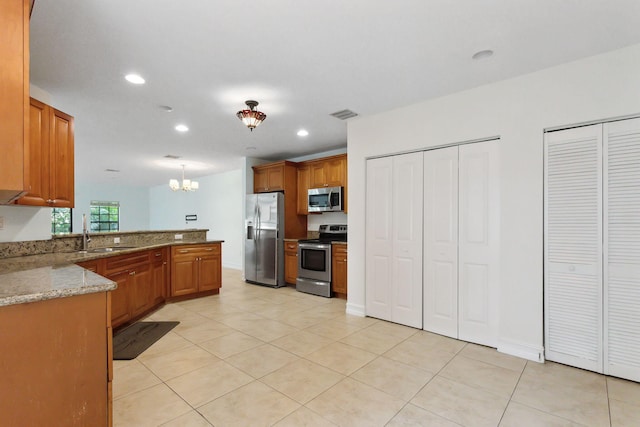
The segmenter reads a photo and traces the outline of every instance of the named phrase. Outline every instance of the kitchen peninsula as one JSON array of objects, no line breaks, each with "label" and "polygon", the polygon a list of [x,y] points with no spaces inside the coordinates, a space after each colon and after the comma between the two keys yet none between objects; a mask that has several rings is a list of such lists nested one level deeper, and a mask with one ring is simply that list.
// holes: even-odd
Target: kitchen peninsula
[{"label": "kitchen peninsula", "polygon": [[[55,237],[49,241],[0,243],[0,319],[4,327],[0,330],[0,345],[5,350],[0,358],[0,376],[4,379],[0,390],[0,412],[6,425],[53,425],[80,425],[111,426],[112,378],[112,328],[129,324],[168,301],[218,293],[221,286],[221,241],[206,240],[206,230],[173,231],[94,234],[88,252],[80,251],[81,236]],[[113,245],[115,235],[124,243]],[[184,285],[176,292],[175,281]],[[171,268],[174,262],[179,263],[176,269]],[[185,292],[188,283],[192,292]],[[182,239],[174,240],[178,232]]]}]

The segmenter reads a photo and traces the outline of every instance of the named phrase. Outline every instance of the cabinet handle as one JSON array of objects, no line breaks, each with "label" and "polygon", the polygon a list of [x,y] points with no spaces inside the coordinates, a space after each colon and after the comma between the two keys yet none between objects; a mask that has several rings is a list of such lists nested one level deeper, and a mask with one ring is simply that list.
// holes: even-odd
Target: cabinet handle
[{"label": "cabinet handle", "polygon": [[131,276],[134,276],[135,275],[135,271],[133,271],[129,272],[130,277]]},{"label": "cabinet handle", "polygon": [[52,199],[47,199],[46,202],[50,204],[54,202],[53,201]]},{"label": "cabinet handle", "polygon": [[156,253],[155,256],[157,257],[159,257],[163,254],[159,253]]},{"label": "cabinet handle", "polygon": [[178,250],[179,253],[187,253],[190,251],[186,250]]},{"label": "cabinet handle", "polygon": [[213,251],[213,248],[205,248],[206,251]]},{"label": "cabinet handle", "polygon": [[163,261],[163,265],[167,265],[167,264],[166,260],[164,263]]}]

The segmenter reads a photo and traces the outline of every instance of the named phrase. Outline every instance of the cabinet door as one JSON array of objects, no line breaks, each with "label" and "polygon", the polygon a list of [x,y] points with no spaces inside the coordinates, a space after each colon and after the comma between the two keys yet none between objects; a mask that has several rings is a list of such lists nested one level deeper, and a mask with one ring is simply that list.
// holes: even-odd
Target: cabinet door
[{"label": "cabinet door", "polygon": [[291,284],[295,284],[296,282],[298,269],[297,242],[285,242],[285,250],[284,254],[285,260],[285,282]]},{"label": "cabinet door", "polygon": [[172,261],[171,276],[171,296],[177,296],[190,294],[198,291],[198,286],[197,263],[196,256],[189,255],[187,256],[177,257]]},{"label": "cabinet door", "polygon": [[129,273],[132,278],[130,286],[131,292],[131,303],[132,317],[135,317],[142,313],[151,307],[152,299],[152,275],[150,265],[146,265],[137,267]]},{"label": "cabinet door", "polygon": [[310,166],[303,166],[297,169],[297,186],[298,190],[297,203],[297,213],[300,215],[308,215],[308,190],[310,187]]},{"label": "cabinet door", "polygon": [[0,202],[5,203],[9,202],[25,190],[24,174],[23,165],[26,160],[24,151],[28,149],[29,129],[28,120],[29,86],[29,6],[27,1],[12,0],[0,2],[0,56],[1,60],[0,65],[0,146]]},{"label": "cabinet door", "polygon": [[221,260],[219,255],[208,255],[206,256],[201,256],[198,261],[198,276],[199,282],[198,291],[204,291],[218,289],[221,287]]},{"label": "cabinet door", "polygon": [[268,191],[269,184],[268,179],[268,174],[266,169],[260,169],[254,168],[254,193],[264,192]]},{"label": "cabinet door", "polygon": [[129,287],[129,271],[123,271],[106,275],[107,278],[117,283],[117,289],[112,291],[111,301],[112,305],[111,310],[111,315],[112,327],[114,328],[126,322],[130,319],[130,309],[129,296],[130,292]]},{"label": "cabinet door", "polygon": [[156,250],[152,251],[152,305],[161,304],[166,299],[167,291],[168,276],[167,249],[163,249],[161,250]]},{"label": "cabinet door", "polygon": [[315,188],[324,187],[328,186],[326,177],[325,168],[325,161],[318,161],[310,163],[310,188]]},{"label": "cabinet door", "polygon": [[275,166],[267,169],[268,179],[268,191],[273,191],[284,190],[284,183],[285,179],[284,174],[284,166]]},{"label": "cabinet door", "polygon": [[74,118],[55,109],[51,109],[50,138],[50,197],[52,206],[59,207],[74,207]]},{"label": "cabinet door", "polygon": [[30,99],[30,128],[28,148],[25,154],[25,181],[28,185],[28,193],[23,197],[17,201],[17,204],[37,206],[48,206],[49,192],[49,177],[50,173],[49,166],[50,162],[49,158],[50,152],[49,142],[50,136],[50,108],[45,104],[34,99]]},{"label": "cabinet door", "polygon": [[343,157],[329,159],[325,163],[325,176],[326,184],[331,187],[336,186],[345,186],[346,164],[346,156],[341,156]]},{"label": "cabinet door", "polygon": [[346,296],[347,292],[347,248],[342,245],[333,245],[332,250],[333,250],[332,261],[332,291],[339,294]]}]

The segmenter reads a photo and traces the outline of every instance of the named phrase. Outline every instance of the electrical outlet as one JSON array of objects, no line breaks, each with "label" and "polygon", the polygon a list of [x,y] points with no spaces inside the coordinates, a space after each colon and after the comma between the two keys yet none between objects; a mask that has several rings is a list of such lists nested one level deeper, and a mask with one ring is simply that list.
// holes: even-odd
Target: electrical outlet
[{"label": "electrical outlet", "polygon": [[175,234],[175,240],[181,240],[183,239],[183,235],[181,234]]},{"label": "electrical outlet", "polygon": [[4,217],[2,216],[0,216],[0,230],[3,230],[4,228]]},{"label": "electrical outlet", "polygon": [[120,244],[120,238],[118,237],[114,237],[114,244]]}]

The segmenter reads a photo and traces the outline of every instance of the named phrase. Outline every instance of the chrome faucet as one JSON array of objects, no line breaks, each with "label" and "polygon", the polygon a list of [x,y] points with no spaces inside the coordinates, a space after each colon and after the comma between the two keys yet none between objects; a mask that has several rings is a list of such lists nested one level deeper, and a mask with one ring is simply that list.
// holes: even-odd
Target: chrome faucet
[{"label": "chrome faucet", "polygon": [[83,228],[82,237],[82,251],[87,251],[88,249],[88,244],[91,240],[91,239],[88,232],[86,220],[86,214],[83,214],[82,217]]}]

